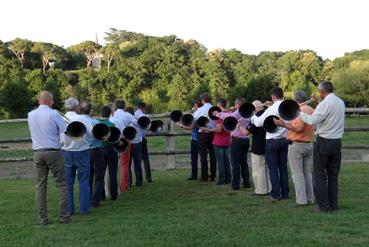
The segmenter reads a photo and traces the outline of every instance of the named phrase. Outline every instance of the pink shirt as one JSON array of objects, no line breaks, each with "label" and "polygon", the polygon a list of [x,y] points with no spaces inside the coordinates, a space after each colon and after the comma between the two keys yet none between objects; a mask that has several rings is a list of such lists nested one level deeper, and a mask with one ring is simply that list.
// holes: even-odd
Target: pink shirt
[{"label": "pink shirt", "polygon": [[[224,146],[226,147],[230,146],[231,140],[231,133],[226,131],[222,128],[222,131],[220,132],[215,133],[212,144],[215,145],[220,146]],[[218,125],[222,125],[223,121],[222,119],[217,119],[219,120],[215,120],[215,124],[218,126]]]}]

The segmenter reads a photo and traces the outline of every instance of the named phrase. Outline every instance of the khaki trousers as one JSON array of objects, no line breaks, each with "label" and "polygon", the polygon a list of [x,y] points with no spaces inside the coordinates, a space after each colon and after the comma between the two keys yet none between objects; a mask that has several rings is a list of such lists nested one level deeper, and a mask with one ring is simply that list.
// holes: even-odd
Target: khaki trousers
[{"label": "khaki trousers", "polygon": [[47,184],[49,171],[50,169],[55,181],[55,183],[58,190],[59,216],[59,221],[63,222],[69,220],[70,215],[68,203],[68,194],[66,178],[64,166],[64,161],[62,153],[59,149],[56,151],[38,151],[34,152],[33,157],[33,161],[36,171],[36,194],[35,198],[38,215],[38,219],[39,223],[45,223],[48,221],[47,202]]},{"label": "khaki trousers", "polygon": [[314,202],[312,179],[313,153],[313,143],[301,143],[295,142],[289,145],[288,155],[288,159],[292,175],[293,182],[295,187],[296,201],[297,204],[305,204]]},{"label": "khaki trousers", "polygon": [[265,155],[259,155],[252,153],[251,156],[252,172],[252,176],[254,184],[255,190],[255,194],[265,194],[270,193],[272,188],[270,180],[269,171],[265,161]]}]

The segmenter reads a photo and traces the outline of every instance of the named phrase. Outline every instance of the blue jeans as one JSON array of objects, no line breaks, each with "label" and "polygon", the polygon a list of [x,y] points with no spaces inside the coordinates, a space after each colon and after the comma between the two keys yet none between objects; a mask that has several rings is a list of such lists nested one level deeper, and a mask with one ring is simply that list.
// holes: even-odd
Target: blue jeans
[{"label": "blue jeans", "polygon": [[229,154],[229,150],[230,150],[229,146],[222,146],[214,145],[214,149],[216,158],[218,165],[219,174],[218,179],[218,184],[222,184],[229,183],[231,180],[230,163]]},{"label": "blue jeans", "polygon": [[250,185],[249,179],[249,175],[247,159],[247,153],[250,146],[248,137],[244,139],[240,138],[232,138],[232,141],[230,150],[232,170],[232,188],[235,189],[239,189],[240,187],[240,175],[241,175],[243,179],[243,183],[244,187],[249,187]]},{"label": "blue jeans", "polygon": [[288,143],[287,139],[283,138],[284,139],[270,139],[266,140],[266,162],[268,166],[269,170],[272,187],[271,196],[276,199],[283,199],[288,198],[289,191],[288,182],[287,156],[288,150]]},{"label": "blue jeans", "polygon": [[198,175],[198,157],[199,149],[198,151],[199,141],[195,140],[191,140],[191,178],[196,179],[197,179]]},{"label": "blue jeans", "polygon": [[90,188],[89,183],[90,163],[89,150],[81,151],[63,151],[64,158],[65,164],[65,169],[67,180],[68,187],[69,207],[70,213],[73,214],[75,213],[74,198],[74,184],[76,173],[78,171],[79,192],[80,206],[80,213],[83,214],[88,213],[90,206]]},{"label": "blue jeans", "polygon": [[140,143],[132,144],[131,145],[131,153],[129,167],[129,185],[133,184],[132,183],[132,177],[131,166],[133,162],[134,164],[134,168],[136,179],[136,186],[141,186],[143,181],[142,174],[141,161],[142,163],[142,146],[141,141]]}]

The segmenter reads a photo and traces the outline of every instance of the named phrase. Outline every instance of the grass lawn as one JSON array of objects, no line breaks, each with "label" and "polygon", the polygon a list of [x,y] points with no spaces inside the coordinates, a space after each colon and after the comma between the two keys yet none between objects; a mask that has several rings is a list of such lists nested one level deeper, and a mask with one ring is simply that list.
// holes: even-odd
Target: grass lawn
[{"label": "grass lawn", "polygon": [[[127,192],[120,195],[117,201],[105,201],[101,208],[95,209],[88,216],[75,215],[73,224],[65,225],[53,224],[45,226],[36,226],[36,215],[34,207],[34,184],[32,180],[0,180],[0,246],[369,246],[369,217],[368,210],[369,164],[343,166],[340,177],[340,210],[336,213],[312,213],[313,206],[295,208],[290,205],[293,201],[293,189],[291,193],[291,199],[272,204],[264,197],[253,197],[251,189],[232,192],[225,186],[218,187],[212,183],[200,183],[196,181],[186,181],[189,171],[181,170],[153,172],[154,183],[138,188],[133,187]],[[52,179],[49,180],[49,218],[55,222],[57,213],[56,191]]]}]

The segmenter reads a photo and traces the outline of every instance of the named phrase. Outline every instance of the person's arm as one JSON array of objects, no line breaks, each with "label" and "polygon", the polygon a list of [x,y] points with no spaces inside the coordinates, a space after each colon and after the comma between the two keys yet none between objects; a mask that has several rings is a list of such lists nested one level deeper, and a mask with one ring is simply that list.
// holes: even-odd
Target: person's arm
[{"label": "person's arm", "polygon": [[60,134],[64,134],[67,128],[67,125],[63,118],[58,113],[54,112],[54,117],[53,119],[58,129],[59,133]]},{"label": "person's arm", "polygon": [[240,131],[243,135],[247,136],[251,133],[244,127],[240,126],[238,127]]},{"label": "person's arm", "polygon": [[194,128],[194,124],[192,124],[189,126],[185,126],[182,124],[178,122],[175,124],[180,128],[187,130],[192,130]]},{"label": "person's arm", "polygon": [[220,133],[221,132],[223,128],[222,125],[223,124],[216,124],[216,127],[214,128],[208,128],[202,127],[199,129],[205,132],[218,133]]},{"label": "person's arm", "polygon": [[328,113],[328,107],[323,100],[317,107],[315,111],[314,111],[312,115],[307,114],[302,112],[300,112],[300,117],[302,120],[304,122],[311,125],[315,125],[321,123],[325,120]]},{"label": "person's arm", "polygon": [[255,114],[251,119],[251,123],[252,123],[257,127],[262,127],[267,116],[268,117],[270,115],[274,115],[270,113],[272,112],[272,107],[274,106],[269,107],[266,111],[265,109],[265,111],[262,115],[258,117]]},{"label": "person's arm", "polygon": [[289,122],[285,122],[281,119],[274,119],[275,124],[278,126],[283,127],[287,129],[297,133],[301,133],[303,131],[304,123],[301,119],[302,118],[298,118],[293,121]]}]

